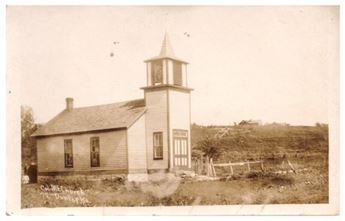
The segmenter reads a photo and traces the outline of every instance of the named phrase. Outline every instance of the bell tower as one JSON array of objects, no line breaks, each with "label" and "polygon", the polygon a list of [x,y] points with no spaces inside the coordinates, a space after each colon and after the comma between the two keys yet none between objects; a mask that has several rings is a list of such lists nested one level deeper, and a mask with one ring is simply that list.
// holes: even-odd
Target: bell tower
[{"label": "bell tower", "polygon": [[188,87],[187,74],[187,62],[181,59],[176,57],[170,43],[168,35],[165,34],[159,55],[146,60],[147,85],[141,88],[144,92],[145,102],[147,110],[146,115],[146,128],[148,169],[153,171],[158,170],[182,170],[191,168],[191,149],[190,128],[191,124],[190,113],[190,98],[192,89]]}]

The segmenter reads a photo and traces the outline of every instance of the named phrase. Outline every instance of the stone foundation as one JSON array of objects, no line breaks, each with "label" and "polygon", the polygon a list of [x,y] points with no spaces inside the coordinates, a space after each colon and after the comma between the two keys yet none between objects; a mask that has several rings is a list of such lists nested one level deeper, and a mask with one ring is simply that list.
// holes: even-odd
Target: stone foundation
[{"label": "stone foundation", "polygon": [[126,180],[127,178],[127,174],[108,174],[104,175],[66,175],[46,176],[38,176],[38,182],[41,183],[48,182],[52,180],[59,181],[90,181],[109,180],[117,180],[121,179]]},{"label": "stone foundation", "polygon": [[111,180],[118,181],[120,180],[132,182],[138,182],[159,181],[167,179],[171,179],[175,177],[194,177],[195,175],[194,171],[182,170],[177,170],[168,172],[167,170],[159,170],[155,171],[150,171],[147,173],[142,172],[140,173],[118,174],[87,174],[89,175],[83,174],[74,174],[46,175],[38,175],[38,182],[41,183],[52,181],[92,181]]},{"label": "stone foundation", "polygon": [[135,173],[131,174],[128,174],[127,176],[127,180],[130,182],[148,182],[148,174],[146,173]]}]

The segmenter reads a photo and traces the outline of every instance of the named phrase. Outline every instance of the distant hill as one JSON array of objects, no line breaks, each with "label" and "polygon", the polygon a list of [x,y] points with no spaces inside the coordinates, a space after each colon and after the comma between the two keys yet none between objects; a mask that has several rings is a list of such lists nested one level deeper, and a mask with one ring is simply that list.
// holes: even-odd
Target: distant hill
[{"label": "distant hill", "polygon": [[292,126],[285,124],[253,125],[221,126],[201,126],[193,123],[191,132],[192,136],[192,146],[194,153],[198,150],[198,143],[207,136],[215,140],[222,153],[218,160],[222,161],[227,160],[235,160],[258,159],[267,158],[271,156],[282,155],[284,154],[297,156],[298,154],[305,153],[309,156],[315,155],[315,154],[326,157],[328,156],[328,125],[318,124],[315,126]]}]

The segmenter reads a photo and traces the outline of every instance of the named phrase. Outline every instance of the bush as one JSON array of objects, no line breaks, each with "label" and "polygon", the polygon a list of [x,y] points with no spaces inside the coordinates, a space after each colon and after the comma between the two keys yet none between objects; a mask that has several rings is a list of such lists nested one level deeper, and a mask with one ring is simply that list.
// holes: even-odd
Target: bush
[{"label": "bush", "polygon": [[221,150],[218,142],[217,139],[213,138],[211,138],[208,136],[202,140],[199,141],[196,148],[196,151],[200,150],[203,154],[203,156],[207,156],[216,160],[218,158],[222,151]]}]

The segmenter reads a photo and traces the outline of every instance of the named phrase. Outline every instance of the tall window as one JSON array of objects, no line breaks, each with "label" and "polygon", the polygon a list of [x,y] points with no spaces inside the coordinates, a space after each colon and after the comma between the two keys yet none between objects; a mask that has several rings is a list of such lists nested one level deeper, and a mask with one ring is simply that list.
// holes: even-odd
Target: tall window
[{"label": "tall window", "polygon": [[173,65],[174,81],[174,85],[181,86],[182,86],[182,64],[179,62],[175,62],[174,60]]},{"label": "tall window", "polygon": [[163,133],[161,132],[154,132],[153,135],[153,156],[155,160],[162,159],[163,159]]},{"label": "tall window", "polygon": [[152,85],[158,85],[163,83],[163,66],[162,61],[155,61],[153,62],[152,63],[151,73],[152,81]]},{"label": "tall window", "polygon": [[73,152],[72,139],[65,139],[64,142],[64,156],[65,168],[73,168]]},{"label": "tall window", "polygon": [[90,153],[91,163],[91,167],[99,167],[100,165],[100,152],[99,137],[93,137],[91,138],[90,139]]}]

